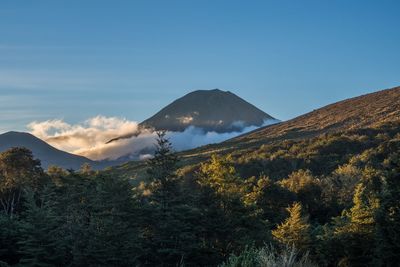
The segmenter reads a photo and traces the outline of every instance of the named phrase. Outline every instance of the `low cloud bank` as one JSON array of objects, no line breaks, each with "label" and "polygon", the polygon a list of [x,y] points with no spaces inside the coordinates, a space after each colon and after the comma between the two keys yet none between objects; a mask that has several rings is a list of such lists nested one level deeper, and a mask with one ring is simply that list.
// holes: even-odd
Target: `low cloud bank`
[{"label": "low cloud bank", "polygon": [[[122,158],[131,159],[145,159],[151,157],[154,148],[156,133],[148,130],[139,129],[139,123],[122,118],[98,116],[77,124],[69,124],[62,120],[51,120],[39,122],[35,121],[28,125],[29,132],[47,142],[51,145],[61,150],[87,157],[93,160],[114,160]],[[191,126],[182,132],[167,132],[167,136],[170,140],[175,150],[180,151],[193,148],[204,145],[221,142],[253,130],[259,128],[255,126],[246,127],[239,131],[226,133],[206,132],[199,128]],[[117,140],[109,143],[106,142],[116,137],[127,135],[137,132],[139,134],[130,138]],[[275,120],[267,120],[263,126],[278,122]]]}]

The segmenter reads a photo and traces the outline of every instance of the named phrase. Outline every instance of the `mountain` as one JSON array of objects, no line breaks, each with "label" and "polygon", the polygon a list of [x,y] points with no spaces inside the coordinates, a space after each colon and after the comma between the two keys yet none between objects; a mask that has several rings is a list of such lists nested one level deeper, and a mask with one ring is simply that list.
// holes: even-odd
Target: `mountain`
[{"label": "mountain", "polygon": [[[181,132],[191,126],[203,129],[205,131],[212,131],[220,133],[239,131],[248,126],[260,126],[269,120],[276,122],[274,118],[231,92],[217,89],[211,90],[199,90],[191,92],[169,104],[154,115],[140,124],[141,127],[156,130],[164,130],[168,131]],[[138,135],[139,131],[128,135],[116,137],[108,142],[109,143],[120,139],[129,138]]]},{"label": "mountain", "polygon": [[98,169],[104,167],[105,163],[101,162],[96,162],[84,157],[68,153],[57,149],[51,146],[45,142],[29,133],[11,131],[0,135],[0,153],[12,147],[23,147],[27,148],[32,151],[35,158],[41,159],[42,166],[45,170],[49,165],[56,165],[62,167],[66,169],[78,169],[85,163],[89,163],[93,168]]},{"label": "mountain", "polygon": [[204,129],[205,131],[226,132],[230,132],[241,129],[248,126],[261,126],[266,120],[275,119],[231,92],[215,89],[213,90],[198,90],[190,93],[176,100],[165,107],[153,116],[140,124],[143,126],[153,128],[156,130],[179,131],[183,131],[189,126],[193,126]]},{"label": "mountain", "polygon": [[[393,123],[400,123],[400,87],[393,88],[380,91],[341,101],[318,109],[290,120],[260,128],[251,132],[226,141],[221,143],[208,145],[194,149],[181,152],[182,164],[185,165],[196,164],[209,158],[211,154],[215,153],[222,154],[233,153],[238,156],[245,155],[260,149],[263,145],[280,144],[290,140],[304,140],[309,139],[326,134],[341,133],[348,131],[360,129],[367,129]],[[141,173],[145,163],[137,162],[129,162],[113,169],[114,171],[121,174],[125,174]]]}]

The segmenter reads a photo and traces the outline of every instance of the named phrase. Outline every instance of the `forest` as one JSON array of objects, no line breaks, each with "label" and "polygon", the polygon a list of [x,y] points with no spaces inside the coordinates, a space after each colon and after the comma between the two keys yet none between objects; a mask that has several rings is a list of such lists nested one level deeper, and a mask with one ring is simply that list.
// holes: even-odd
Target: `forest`
[{"label": "forest", "polygon": [[65,170],[53,165],[44,171],[39,162],[27,148],[12,148],[0,154],[0,266],[228,266],[398,266],[400,259],[400,122],[387,122],[374,127],[324,134],[309,139],[279,141],[262,145],[256,150],[242,154],[213,155],[206,161],[190,166],[185,166],[162,131],[158,134],[156,155],[146,163],[146,178],[139,182],[126,177],[93,170],[86,164],[79,170]]}]

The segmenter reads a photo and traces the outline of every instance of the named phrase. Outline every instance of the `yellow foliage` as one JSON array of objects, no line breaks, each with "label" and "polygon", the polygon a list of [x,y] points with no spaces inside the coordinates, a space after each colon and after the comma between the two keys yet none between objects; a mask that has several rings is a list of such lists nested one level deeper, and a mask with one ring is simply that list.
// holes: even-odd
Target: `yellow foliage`
[{"label": "yellow foliage", "polygon": [[308,216],[302,216],[302,205],[296,201],[292,206],[287,208],[287,210],[290,214],[288,218],[280,225],[276,229],[272,231],[272,235],[280,242],[287,245],[294,246],[301,250],[306,250],[310,244],[311,240],[310,233],[310,225],[308,221]]}]

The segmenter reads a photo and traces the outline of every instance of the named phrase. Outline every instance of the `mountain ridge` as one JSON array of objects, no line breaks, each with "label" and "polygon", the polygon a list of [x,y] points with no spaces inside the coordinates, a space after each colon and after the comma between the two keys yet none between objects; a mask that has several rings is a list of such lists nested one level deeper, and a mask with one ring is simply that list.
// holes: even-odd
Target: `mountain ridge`
[{"label": "mountain ridge", "polygon": [[45,169],[51,165],[55,165],[61,167],[65,169],[73,169],[77,170],[85,163],[89,163],[93,169],[100,169],[108,165],[104,162],[97,162],[89,159],[85,157],[69,153],[58,149],[52,146],[46,142],[35,136],[26,132],[10,131],[0,135],[0,153],[10,148],[15,147],[23,147],[27,148],[32,151],[35,158],[40,159],[43,168]]}]

